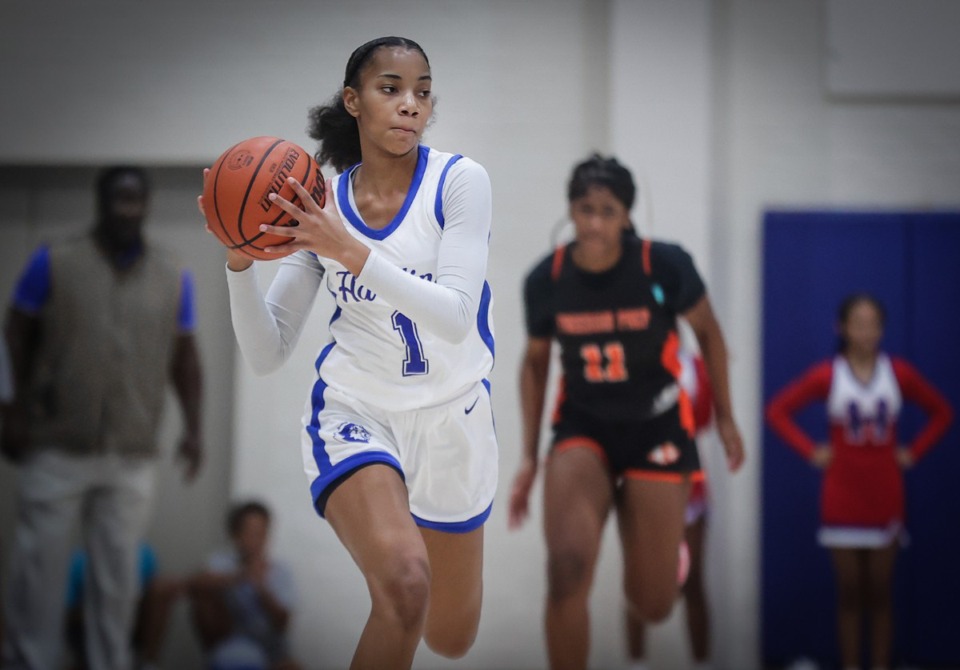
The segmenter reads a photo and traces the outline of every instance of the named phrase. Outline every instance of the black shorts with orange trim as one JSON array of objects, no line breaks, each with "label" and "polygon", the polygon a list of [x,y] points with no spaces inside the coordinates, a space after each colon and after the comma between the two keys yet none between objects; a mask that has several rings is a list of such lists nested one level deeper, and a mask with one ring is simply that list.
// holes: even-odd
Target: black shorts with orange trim
[{"label": "black shorts with orange trim", "polygon": [[612,422],[599,420],[564,403],[555,424],[552,451],[557,452],[578,447],[591,449],[605,464],[613,477],[681,482],[702,480],[703,476],[694,439],[683,425],[678,404],[658,416],[631,422]]}]

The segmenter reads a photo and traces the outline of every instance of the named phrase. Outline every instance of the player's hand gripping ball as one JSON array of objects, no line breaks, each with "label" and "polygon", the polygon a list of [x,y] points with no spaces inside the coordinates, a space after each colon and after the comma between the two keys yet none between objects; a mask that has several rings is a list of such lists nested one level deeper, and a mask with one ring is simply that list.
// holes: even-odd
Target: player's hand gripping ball
[{"label": "player's hand gripping ball", "polygon": [[290,176],[301,183],[322,208],[325,202],[324,179],[314,158],[303,148],[289,141],[274,137],[264,136],[247,139],[226,150],[211,167],[203,189],[203,208],[209,228],[225,246],[258,260],[273,260],[293,252],[265,252],[265,247],[276,247],[290,242],[291,238],[268,234],[260,231],[261,224],[275,226],[297,226],[298,222],[268,198],[272,192],[295,204],[300,205],[300,199],[287,181]]}]

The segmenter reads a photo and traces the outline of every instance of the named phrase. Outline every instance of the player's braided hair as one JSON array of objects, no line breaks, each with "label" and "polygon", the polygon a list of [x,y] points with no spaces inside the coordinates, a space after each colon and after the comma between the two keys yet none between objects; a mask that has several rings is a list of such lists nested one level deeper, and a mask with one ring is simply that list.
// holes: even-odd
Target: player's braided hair
[{"label": "player's braided hair", "polygon": [[[341,173],[361,160],[361,152],[359,132],[356,120],[346,109],[343,102],[343,90],[342,88],[325,104],[311,108],[308,113],[308,136],[322,144],[315,157],[320,165],[328,164]],[[372,40],[358,47],[351,55],[346,65],[343,87],[359,87],[361,72],[378,48],[385,47],[398,47],[418,51],[429,65],[429,61],[421,46],[408,38],[388,36]]]},{"label": "player's braided hair", "polygon": [[595,152],[586,160],[576,165],[569,182],[567,191],[568,203],[585,195],[591,186],[605,186],[623,204],[628,211],[632,208],[635,201],[637,190],[630,170],[617,161],[614,157],[605,157]]}]

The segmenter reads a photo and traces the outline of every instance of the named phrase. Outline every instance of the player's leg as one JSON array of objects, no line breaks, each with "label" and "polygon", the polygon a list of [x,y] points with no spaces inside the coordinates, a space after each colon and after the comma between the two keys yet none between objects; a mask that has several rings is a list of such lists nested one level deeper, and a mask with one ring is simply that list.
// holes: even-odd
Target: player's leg
[{"label": "player's leg", "polygon": [[860,663],[860,636],[863,607],[863,593],[861,573],[861,558],[859,554],[861,550],[848,548],[832,548],[831,553],[837,584],[837,620],[841,659],[844,668],[858,668]]},{"label": "player's leg", "polygon": [[645,668],[644,661],[646,654],[645,636],[646,626],[643,620],[638,614],[633,607],[628,604],[625,608],[625,619],[627,643],[628,657],[630,663],[630,667],[638,669]]},{"label": "player's leg", "polygon": [[97,460],[101,463],[100,484],[89,496],[84,518],[84,542],[88,557],[84,604],[85,640],[91,668],[132,667],[131,635],[140,594],[139,563],[139,545],[147,524],[154,485],[155,463],[154,459],[128,458],[110,455]]},{"label": "player's leg", "polygon": [[678,582],[679,549],[684,533],[686,503],[690,486],[684,479],[668,480],[652,479],[629,470],[624,479],[617,500],[617,514],[624,559],[624,589],[628,604],[639,618],[648,623],[659,622],[669,615],[680,589]]},{"label": "player's leg", "polygon": [[423,633],[430,593],[430,567],[425,543],[409,511],[407,490],[397,470],[387,464],[375,463],[354,471],[331,492],[325,506],[325,516],[363,574],[371,597],[371,612],[360,638],[351,666],[352,670],[385,670],[409,668]]},{"label": "player's leg", "polygon": [[867,600],[871,617],[871,663],[874,668],[890,668],[891,649],[893,640],[893,576],[898,547],[895,541],[890,546],[875,550],[865,550],[867,581]]},{"label": "player's leg", "polygon": [[19,468],[17,487],[17,512],[10,549],[9,570],[4,596],[4,633],[1,665],[5,668],[57,668],[63,648],[65,597],[73,535],[78,524],[87,471],[83,459],[67,456],[51,450],[31,454]]},{"label": "player's leg", "polygon": [[480,618],[482,600],[483,526],[466,533],[454,533],[424,528],[420,529],[428,554],[431,574],[430,600],[425,629],[425,641],[434,652],[449,658],[459,658],[467,653],[475,640]]},{"label": "player's leg", "polygon": [[703,560],[706,536],[706,515],[701,514],[696,520],[687,525],[685,533],[690,556],[690,569],[683,590],[686,609],[686,621],[693,657],[696,662],[702,664],[706,663],[709,657],[710,645],[710,622],[703,570]]},{"label": "player's leg", "polygon": [[572,446],[576,443],[574,438],[565,441],[565,448],[552,452],[546,461],[544,487],[545,527],[548,555],[548,586],[546,616],[546,629],[549,663],[553,670],[586,668],[590,633],[588,602],[605,522],[613,502],[613,486],[605,463],[592,448]]}]

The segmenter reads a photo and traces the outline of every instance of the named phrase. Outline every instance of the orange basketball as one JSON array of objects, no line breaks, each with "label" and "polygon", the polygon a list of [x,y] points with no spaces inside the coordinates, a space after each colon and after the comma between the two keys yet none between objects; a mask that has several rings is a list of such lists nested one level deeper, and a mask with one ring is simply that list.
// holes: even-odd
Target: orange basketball
[{"label": "orange basketball", "polygon": [[300,200],[286,178],[292,177],[302,184],[320,205],[324,204],[324,179],[314,158],[303,148],[291,142],[275,137],[264,136],[247,139],[226,150],[213,165],[207,177],[203,192],[204,211],[209,227],[224,245],[255,259],[271,260],[293,253],[266,253],[263,248],[289,243],[290,238],[264,233],[259,230],[261,223],[276,226],[297,226],[298,222],[267,198],[273,192],[299,206]]}]

